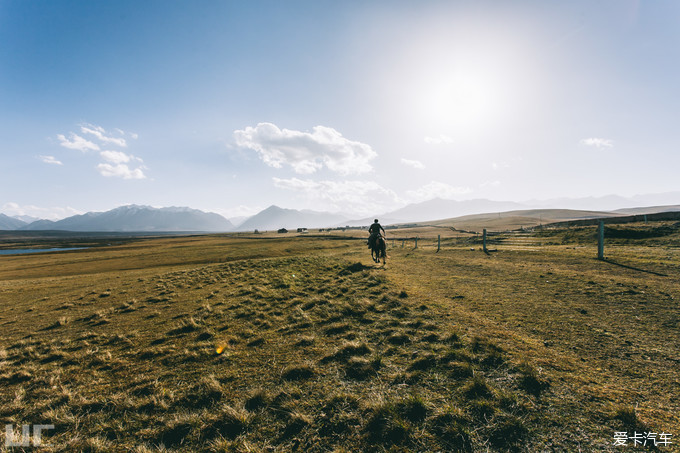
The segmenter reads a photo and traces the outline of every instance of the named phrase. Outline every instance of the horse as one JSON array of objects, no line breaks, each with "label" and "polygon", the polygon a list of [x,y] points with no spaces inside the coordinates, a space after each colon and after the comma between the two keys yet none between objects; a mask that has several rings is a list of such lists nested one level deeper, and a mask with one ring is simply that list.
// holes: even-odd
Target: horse
[{"label": "horse", "polygon": [[384,238],[382,235],[378,235],[373,244],[371,251],[371,256],[375,263],[379,263],[382,257],[383,265],[386,264],[386,243]]}]

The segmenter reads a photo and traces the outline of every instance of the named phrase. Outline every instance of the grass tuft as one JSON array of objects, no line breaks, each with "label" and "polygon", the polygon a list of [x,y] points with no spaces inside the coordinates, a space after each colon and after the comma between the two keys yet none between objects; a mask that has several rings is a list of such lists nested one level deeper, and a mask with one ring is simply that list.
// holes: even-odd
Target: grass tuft
[{"label": "grass tuft", "polygon": [[499,415],[492,420],[492,427],[489,434],[489,441],[494,447],[506,449],[519,446],[521,441],[526,437],[528,431],[521,419],[512,415]]},{"label": "grass tuft", "polygon": [[172,330],[168,331],[168,335],[179,335],[188,333],[196,331],[200,329],[200,325],[192,316],[187,319],[182,321]]},{"label": "grass tuft", "polygon": [[287,367],[283,370],[282,374],[282,378],[287,381],[295,381],[306,380],[311,378],[315,376],[316,372],[312,366],[308,365],[295,365]]},{"label": "grass tuft", "polygon": [[351,357],[344,367],[344,370],[346,378],[361,381],[366,380],[375,376],[380,365],[377,361],[370,361],[364,358],[355,357]]},{"label": "grass tuft", "polygon": [[431,419],[430,424],[430,430],[436,437],[439,442],[446,451],[452,451],[467,452],[472,451],[472,442],[471,433],[469,427],[470,422],[461,409],[449,407],[445,409],[443,413],[438,414]]},{"label": "grass tuft", "polygon": [[648,425],[639,418],[635,407],[626,405],[621,405],[616,408],[612,418],[616,420],[621,424],[623,429],[632,432],[644,432],[649,431]]},{"label": "grass tuft", "polygon": [[437,357],[432,354],[426,354],[411,363],[408,368],[409,371],[426,371],[431,369],[437,366],[438,362]]},{"label": "grass tuft", "polygon": [[534,396],[539,397],[542,392],[549,388],[549,384],[548,381],[541,377],[536,370],[527,363],[525,362],[519,366],[520,375],[519,382],[519,387],[528,393]]},{"label": "grass tuft", "polygon": [[396,406],[392,403],[382,403],[371,409],[367,417],[367,421],[365,429],[369,442],[376,444],[393,445],[401,445],[406,443],[409,439],[412,431],[409,425],[400,417],[396,410]]},{"label": "grass tuft", "polygon": [[423,422],[430,412],[425,401],[422,397],[415,396],[411,396],[406,399],[397,405],[397,411],[406,419],[414,423],[419,423]]},{"label": "grass tuft", "polygon": [[303,413],[295,411],[288,414],[285,424],[285,429],[282,435],[282,438],[288,438],[293,436],[301,432],[305,428],[313,424],[313,418]]},{"label": "grass tuft", "polygon": [[209,438],[214,438],[219,436],[228,439],[234,439],[246,430],[252,420],[249,414],[245,411],[227,405],[222,407],[218,412],[214,414],[213,418],[206,430],[206,433]]},{"label": "grass tuft", "polygon": [[404,345],[411,342],[411,338],[408,335],[399,333],[396,333],[391,335],[385,340],[389,343],[393,345]]},{"label": "grass tuft", "polygon": [[252,411],[256,411],[265,408],[271,404],[272,398],[270,394],[264,389],[258,389],[251,393],[244,402],[244,406],[246,410]]},{"label": "grass tuft", "polygon": [[325,357],[320,361],[325,362],[336,360],[339,361],[345,361],[350,357],[366,355],[371,353],[372,351],[370,347],[364,343],[355,341],[353,342],[347,342],[342,345],[336,352],[328,356]]},{"label": "grass tuft", "polygon": [[483,399],[490,398],[493,396],[492,390],[484,379],[478,376],[474,376],[468,383],[462,387],[461,392],[466,398],[470,399],[474,399],[483,398]]}]

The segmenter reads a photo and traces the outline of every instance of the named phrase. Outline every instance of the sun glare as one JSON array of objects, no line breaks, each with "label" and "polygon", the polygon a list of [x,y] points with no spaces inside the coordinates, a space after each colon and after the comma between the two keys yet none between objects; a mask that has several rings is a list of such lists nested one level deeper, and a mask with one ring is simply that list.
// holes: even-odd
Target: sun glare
[{"label": "sun glare", "polygon": [[440,80],[422,83],[423,92],[420,99],[420,115],[426,122],[463,130],[471,128],[475,129],[492,121],[498,114],[502,106],[502,94],[498,88],[498,83],[483,74],[468,73],[444,75]]},{"label": "sun glare", "polygon": [[521,108],[521,100],[531,91],[525,73],[532,70],[531,56],[532,48],[530,43],[502,30],[481,33],[472,23],[464,28],[428,31],[410,41],[401,56],[399,70],[395,72],[402,95],[410,101],[412,118],[419,126],[432,133],[445,133],[457,136],[478,137],[490,128],[499,126],[503,120]]}]

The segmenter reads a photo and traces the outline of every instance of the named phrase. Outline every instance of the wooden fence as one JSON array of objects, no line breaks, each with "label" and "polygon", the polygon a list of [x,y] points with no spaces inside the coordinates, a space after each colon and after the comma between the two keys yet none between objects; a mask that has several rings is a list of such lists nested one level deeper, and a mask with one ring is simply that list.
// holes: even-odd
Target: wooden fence
[{"label": "wooden fence", "polygon": [[[555,224],[523,230],[496,232],[484,230],[480,233],[469,232],[467,236],[449,237],[436,236],[420,237],[416,236],[404,237],[387,237],[388,247],[399,248],[424,248],[429,250],[434,249],[438,252],[447,248],[459,248],[464,247],[489,253],[501,250],[539,250],[545,246],[564,245],[571,245],[583,247],[592,247],[593,256],[601,260],[605,260],[605,245],[609,234],[611,242],[615,240],[620,232],[617,228],[605,225],[615,223],[608,219],[595,219],[597,220],[579,221],[574,224],[570,222],[562,222]],[[594,225],[598,226],[593,231],[589,229],[581,238],[570,242],[564,239],[564,235],[570,233],[567,227],[588,227]],[[655,216],[654,220],[680,219],[680,213],[663,213],[664,215]],[[642,238],[646,237],[644,233],[650,233],[657,227],[649,226],[633,230]],[[641,222],[645,220],[644,216],[628,216],[625,223],[631,223],[630,217],[634,217]],[[561,232],[563,236],[549,234],[553,232]]]}]

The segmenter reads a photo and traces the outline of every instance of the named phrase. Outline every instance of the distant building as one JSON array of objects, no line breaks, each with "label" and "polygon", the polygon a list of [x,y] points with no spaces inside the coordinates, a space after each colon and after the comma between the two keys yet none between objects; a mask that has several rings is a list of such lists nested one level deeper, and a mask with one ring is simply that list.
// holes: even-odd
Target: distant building
[{"label": "distant building", "polygon": [[284,233],[288,233],[288,230],[284,228],[282,228],[277,231],[277,232],[281,234]]},{"label": "distant building", "polygon": [[304,233],[308,232],[308,229],[306,228],[297,228],[297,232],[300,233]]}]

